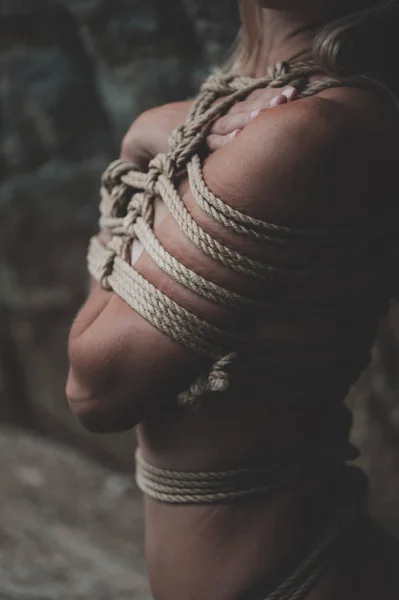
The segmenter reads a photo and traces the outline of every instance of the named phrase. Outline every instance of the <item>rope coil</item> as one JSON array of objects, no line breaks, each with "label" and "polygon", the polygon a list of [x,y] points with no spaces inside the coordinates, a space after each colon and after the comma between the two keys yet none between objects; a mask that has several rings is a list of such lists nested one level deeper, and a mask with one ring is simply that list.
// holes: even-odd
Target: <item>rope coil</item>
[{"label": "rope coil", "polygon": [[153,499],[164,503],[175,504],[214,504],[222,502],[229,502],[246,498],[251,498],[261,495],[269,495],[277,490],[297,483],[307,477],[317,474],[322,477],[330,479],[343,471],[343,462],[350,454],[354,455],[353,449],[349,447],[336,452],[330,457],[325,456],[321,453],[297,457],[295,461],[290,460],[284,463],[265,466],[253,466],[222,471],[188,472],[160,468],[150,464],[143,458],[140,450],[136,450],[136,483],[142,492]]},{"label": "rope coil", "polygon": [[[156,467],[146,462],[139,449],[136,453],[136,481],[140,490],[155,501],[172,504],[214,504],[237,501],[262,495],[268,495],[286,486],[296,483],[307,474],[319,471],[326,478],[326,463],[322,460],[310,462],[304,459],[303,464],[299,462],[266,468],[252,467],[225,471],[203,472],[191,472],[177,471]],[[364,477],[358,470],[339,463],[339,452],[327,471],[328,476],[337,478],[343,485],[331,518],[320,535],[297,568],[273,590],[266,595],[262,600],[303,600],[327,567],[329,556],[335,544],[349,529],[361,512],[360,506],[364,492]]]}]

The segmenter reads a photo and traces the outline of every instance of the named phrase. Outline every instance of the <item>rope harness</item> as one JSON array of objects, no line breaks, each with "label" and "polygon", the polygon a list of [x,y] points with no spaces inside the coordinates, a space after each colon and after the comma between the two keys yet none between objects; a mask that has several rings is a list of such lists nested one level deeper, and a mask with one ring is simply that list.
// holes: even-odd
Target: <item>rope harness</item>
[{"label": "rope harness", "polygon": [[[217,241],[199,226],[189,213],[176,188],[175,175],[186,170],[192,194],[198,206],[208,215],[228,229],[243,236],[275,244],[328,243],[347,232],[325,228],[303,229],[280,226],[251,217],[229,206],[211,192],[204,181],[199,153],[209,130],[215,120],[227,113],[236,102],[245,98],[256,89],[283,86],[289,84],[296,85],[300,97],[311,96],[322,90],[342,84],[328,77],[309,83],[308,78],[318,70],[313,64],[299,63],[291,67],[283,62],[269,69],[268,76],[259,80],[229,75],[212,75],[205,83],[191,110],[186,124],[176,129],[171,136],[169,153],[159,155],[152,160],[147,173],[140,172],[133,164],[120,160],[112,163],[103,176],[100,227],[111,233],[112,238],[106,247],[95,236],[91,241],[88,256],[88,263],[90,274],[106,288],[114,291],[132,308],[164,334],[199,354],[210,359],[213,364],[208,374],[203,375],[178,397],[181,404],[195,404],[204,393],[226,391],[230,382],[230,368],[240,352],[245,353],[254,345],[254,340],[238,331],[218,328],[185,309],[160,291],[130,265],[131,245],[137,238],[157,266],[177,282],[202,297],[221,305],[245,311],[269,308],[270,304],[235,293],[208,280],[183,265],[164,248],[153,233],[154,199],[159,196],[183,233],[197,248],[217,262],[234,271],[254,278],[286,284],[297,278],[302,280],[313,277],[320,271],[320,267],[285,268],[264,263],[243,255]],[[270,353],[270,341],[264,348],[259,341],[259,352]],[[296,310],[306,310],[306,306],[299,305]]]},{"label": "rope harness", "polygon": [[[208,280],[182,264],[164,248],[153,233],[154,199],[160,197],[181,231],[203,253],[232,271],[269,282],[288,283],[298,278],[305,282],[316,275],[320,266],[281,267],[254,260],[224,245],[201,228],[189,213],[176,187],[176,174],[186,173],[193,198],[202,211],[229,230],[245,237],[274,244],[322,244],[334,242],[349,233],[343,230],[323,228],[304,229],[281,226],[259,220],[232,208],[211,192],[204,180],[200,153],[213,122],[226,114],[233,105],[258,89],[269,87],[277,88],[290,84],[297,88],[299,97],[311,96],[322,90],[344,84],[328,77],[309,83],[310,76],[321,72],[313,63],[280,63],[270,68],[266,77],[259,79],[217,74],[206,81],[191,109],[187,122],[173,132],[168,153],[159,155],[152,160],[146,173],[142,172],[133,164],[120,160],[111,164],[102,178],[100,227],[112,235],[110,242],[105,246],[95,237],[91,240],[88,256],[89,273],[105,288],[112,290],[147,321],[170,338],[212,361],[211,369],[180,394],[178,399],[181,404],[195,405],[204,393],[226,391],[230,382],[232,365],[240,354],[248,352],[255,341],[239,331],[216,327],[190,312],[161,292],[134,269],[130,260],[133,241],[137,239],[157,266],[177,283],[219,305],[243,311],[269,309],[270,303],[235,293]],[[265,469],[249,469],[212,473],[184,473],[161,469],[148,464],[137,454],[137,476],[138,486],[152,498],[169,503],[213,503],[237,500],[260,494],[269,494],[304,477],[306,473],[321,471],[322,461],[311,466],[300,463]],[[345,494],[339,508],[314,548],[296,570],[273,591],[266,596],[266,600],[302,600],[324,570],[328,551],[353,520],[358,508],[354,506],[353,494]],[[270,342],[258,350],[271,353]],[[293,310],[306,311],[309,307],[298,304]],[[335,466],[340,462],[340,473],[345,457],[341,456]]]}]

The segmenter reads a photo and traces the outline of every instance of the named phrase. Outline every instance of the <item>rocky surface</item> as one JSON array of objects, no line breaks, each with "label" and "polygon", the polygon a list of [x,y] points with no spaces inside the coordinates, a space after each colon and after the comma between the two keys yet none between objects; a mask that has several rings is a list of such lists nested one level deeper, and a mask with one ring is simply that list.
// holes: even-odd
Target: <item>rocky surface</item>
[{"label": "rocky surface", "polygon": [[235,36],[237,25],[235,1],[179,0],[167,3],[162,0],[21,0],[0,0],[0,206],[0,396],[2,400],[0,416],[69,440],[97,453],[106,459],[130,464],[130,436],[93,437],[85,434],[77,427],[65,405],[66,349],[68,328],[86,293],[86,274],[85,255],[88,238],[96,227],[99,180],[101,173],[109,161],[117,156],[123,135],[136,116],[149,107],[192,95],[211,66],[222,59]]},{"label": "rocky surface", "polygon": [[0,499],[0,600],[141,600],[150,600],[143,557],[143,524],[141,499],[130,477],[118,474],[88,460],[83,455],[68,448],[10,429],[0,429],[1,476]]}]

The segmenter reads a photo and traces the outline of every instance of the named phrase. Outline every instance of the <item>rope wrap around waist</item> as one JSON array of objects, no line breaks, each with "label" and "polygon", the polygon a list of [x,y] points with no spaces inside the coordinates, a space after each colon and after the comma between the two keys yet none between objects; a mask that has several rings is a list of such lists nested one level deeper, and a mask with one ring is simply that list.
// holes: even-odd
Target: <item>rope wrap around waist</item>
[{"label": "rope wrap around waist", "polygon": [[136,483],[142,492],[153,499],[167,504],[214,504],[233,501],[267,495],[281,489],[295,484],[308,478],[316,478],[330,480],[339,476],[346,468],[344,464],[345,460],[357,458],[358,452],[350,445],[332,453],[314,452],[295,459],[291,458],[284,463],[265,466],[263,465],[220,471],[192,472],[179,471],[161,468],[152,465],[145,461],[140,451],[136,451]]},{"label": "rope wrap around waist", "polygon": [[[174,131],[170,139],[169,151],[154,158],[145,173],[129,162],[117,161],[111,164],[102,178],[100,227],[111,234],[111,241],[105,247],[96,236],[91,241],[88,254],[88,265],[91,275],[107,289],[113,290],[134,310],[165,335],[212,361],[210,372],[203,374],[186,390],[178,396],[182,404],[194,404],[206,392],[222,392],[229,387],[232,366],[240,354],[249,352],[255,341],[241,331],[214,326],[181,306],[159,290],[134,269],[131,263],[132,244],[136,238],[157,266],[176,282],[200,296],[220,305],[244,311],[275,310],[272,303],[240,294],[209,281],[181,263],[165,249],[155,235],[153,229],[155,197],[160,197],[182,233],[205,255],[234,272],[265,282],[277,282],[284,286],[295,280],[310,281],[321,267],[310,265],[276,266],[245,256],[215,239],[199,226],[187,209],[176,186],[176,174],[186,173],[194,201],[201,210],[226,229],[244,237],[278,245],[331,244],[349,233],[335,228],[291,228],[265,222],[232,208],[210,191],[203,176],[200,152],[212,124],[235,104],[257,89],[293,84],[297,87],[299,97],[311,96],[324,89],[344,84],[328,77],[309,83],[310,76],[321,71],[313,63],[279,64],[269,69],[266,77],[257,80],[233,75],[214,75],[204,83],[185,124]],[[137,458],[137,483],[144,492],[155,500],[176,504],[234,501],[272,492],[297,481],[313,468],[297,463],[270,469],[245,469],[215,473],[182,473],[157,468],[146,463],[139,454]],[[267,594],[266,600],[302,600],[325,568],[328,552],[358,513],[358,505],[353,499],[356,495],[347,494],[317,543],[297,569],[274,590]],[[299,303],[289,309],[306,312],[310,307]],[[270,341],[264,349],[258,341],[260,353],[270,351]]]},{"label": "rope wrap around waist", "polygon": [[329,469],[325,459],[307,460],[269,468],[253,467],[223,471],[203,472],[178,471],[160,468],[149,464],[138,449],[136,453],[136,481],[139,488],[153,500],[174,505],[201,504],[214,504],[238,502],[262,495],[270,495],[277,490],[296,483],[307,474],[319,472],[319,476],[327,482],[334,479],[342,485],[333,506],[330,519],[297,568],[284,579],[272,590],[261,597],[257,595],[258,600],[303,600],[327,567],[330,555],[337,542],[347,533],[361,512],[365,489],[365,478],[356,468],[344,466],[335,456],[336,461],[331,463]]}]

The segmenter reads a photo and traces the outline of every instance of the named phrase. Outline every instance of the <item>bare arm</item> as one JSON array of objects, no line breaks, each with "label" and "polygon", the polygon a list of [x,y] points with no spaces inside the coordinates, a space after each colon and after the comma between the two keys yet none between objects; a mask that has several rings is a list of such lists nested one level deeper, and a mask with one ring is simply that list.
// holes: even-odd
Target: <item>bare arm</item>
[{"label": "bare arm", "polygon": [[147,168],[149,161],[159,153],[168,151],[168,140],[170,135],[174,129],[186,121],[192,101],[182,101],[168,104],[163,106],[151,109],[143,113],[135,120],[123,139],[121,151],[121,158],[134,163],[143,169]]},{"label": "bare arm", "polygon": [[[283,224],[309,226],[343,221],[361,208],[363,190],[358,187],[350,206],[347,194],[336,195],[342,186],[341,176],[346,177],[344,166],[346,162],[343,132],[347,124],[342,125],[325,101],[313,98],[261,114],[233,142],[207,159],[204,174],[209,187],[231,205],[247,213],[269,221]],[[95,431],[111,431],[129,429],[158,410],[164,403],[172,403],[177,395],[196,377],[202,365],[200,358],[159,332],[132,310],[116,295],[97,287],[78,316],[71,332],[69,351],[71,367],[67,391],[72,410],[85,426]],[[240,292],[259,292],[257,285],[223,268],[204,255],[183,236],[163,205],[158,205],[156,217],[155,233],[163,245],[182,262],[215,282]],[[143,253],[136,265],[137,270],[161,290],[180,304],[212,323],[225,326],[238,320],[238,315],[201,298],[177,284],[157,268],[147,255]],[[228,233],[196,207],[187,184],[183,182],[181,190],[185,204],[197,222],[213,236],[236,250],[260,259],[270,259],[270,249]]]},{"label": "bare arm", "polygon": [[[124,137],[121,150],[121,158],[136,164],[142,169],[146,169],[150,160],[160,153],[168,151],[168,141],[173,129],[185,123],[193,101],[187,101],[177,102],[154,108],[146,111],[135,120]],[[231,142],[234,137],[260,113],[268,108],[294,101],[296,97],[296,89],[290,86],[281,90],[269,89],[261,89],[254,92],[244,101],[237,103],[226,116],[216,121],[210,132],[208,139],[208,147],[210,151],[218,150]]]}]

